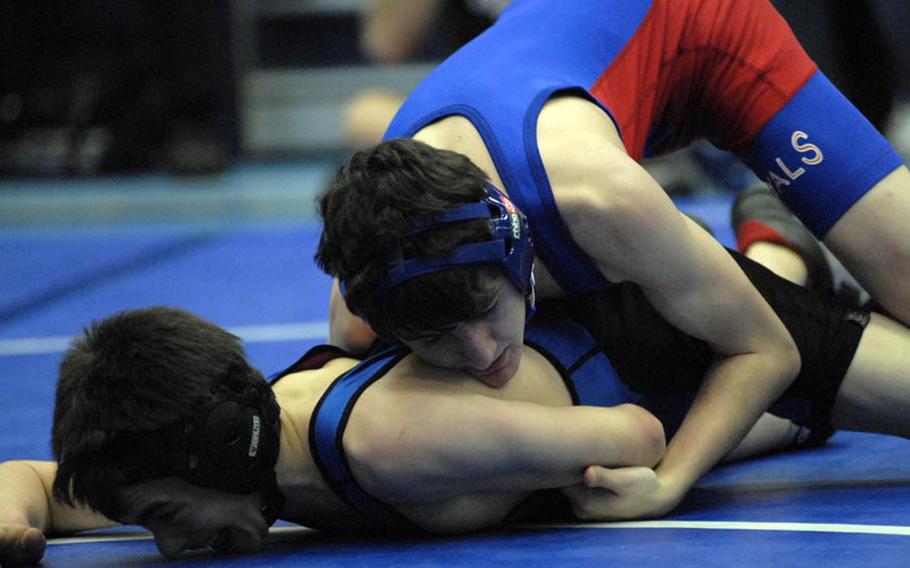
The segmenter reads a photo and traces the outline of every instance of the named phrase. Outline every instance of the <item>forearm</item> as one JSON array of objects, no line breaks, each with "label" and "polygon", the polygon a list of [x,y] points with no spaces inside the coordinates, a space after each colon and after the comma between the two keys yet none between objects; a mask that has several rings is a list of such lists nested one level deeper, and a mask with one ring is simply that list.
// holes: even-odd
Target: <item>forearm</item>
[{"label": "forearm", "polygon": [[16,461],[0,463],[0,486],[2,493],[0,500],[0,524],[21,524],[30,526],[46,532],[50,525],[50,515],[48,497],[44,483],[35,468],[34,462]]},{"label": "forearm", "polygon": [[56,469],[55,462],[23,461],[11,461],[0,464],[0,524],[21,524],[36,528],[49,535],[110,526],[115,524],[101,515],[83,507],[71,507],[58,502],[52,495],[52,484]]},{"label": "forearm", "polygon": [[[425,503],[481,492],[514,493],[561,487],[581,483],[585,467],[595,463],[613,467],[636,465],[651,467],[659,461],[665,447],[664,433],[659,420],[642,408],[627,404],[608,408],[576,406],[560,407],[514,400],[500,400],[485,396],[458,396],[451,392],[444,396],[420,396],[412,399],[396,392],[397,403],[407,405],[407,421],[420,427],[393,428],[388,436],[380,436],[375,426],[370,429],[370,448],[377,455],[360,460],[366,463],[374,461],[384,463],[382,482],[364,488],[398,503]],[[357,427],[360,414],[353,413],[346,437]],[[358,474],[355,464],[355,474],[363,484],[378,476]]]},{"label": "forearm", "polygon": [[697,396],[678,431],[670,441],[663,459],[656,469],[658,476],[674,490],[679,500],[708,471],[723,459],[744,437],[766,409],[774,402],[793,380],[793,372],[789,365],[780,363],[772,354],[755,353],[722,358],[709,370]]},{"label": "forearm", "polygon": [[[584,469],[592,463],[612,467],[640,466],[653,467],[661,460],[666,446],[664,432],[660,421],[645,409],[630,403],[608,408],[579,406],[556,408],[552,411],[553,422],[542,432],[527,439],[525,455],[515,461],[524,472],[533,474],[528,486],[535,489],[534,484],[550,477],[549,486],[563,486],[580,482]],[[513,448],[518,446],[518,442],[508,442],[507,446]]]}]

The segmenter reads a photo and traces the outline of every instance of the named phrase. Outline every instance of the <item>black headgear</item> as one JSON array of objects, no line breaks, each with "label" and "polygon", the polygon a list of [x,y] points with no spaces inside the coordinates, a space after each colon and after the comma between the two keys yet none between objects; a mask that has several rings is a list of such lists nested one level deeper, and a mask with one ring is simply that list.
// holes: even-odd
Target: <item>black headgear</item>
[{"label": "black headgear", "polygon": [[263,513],[271,525],[276,519],[284,505],[284,498],[279,490],[274,469],[278,459],[280,439],[279,407],[273,393],[266,383],[254,384],[231,377],[229,384],[234,385],[230,392],[213,391],[211,409],[209,413],[194,420],[178,423],[168,427],[164,433],[170,456],[170,471],[196,485],[236,493],[260,492],[263,497]]}]

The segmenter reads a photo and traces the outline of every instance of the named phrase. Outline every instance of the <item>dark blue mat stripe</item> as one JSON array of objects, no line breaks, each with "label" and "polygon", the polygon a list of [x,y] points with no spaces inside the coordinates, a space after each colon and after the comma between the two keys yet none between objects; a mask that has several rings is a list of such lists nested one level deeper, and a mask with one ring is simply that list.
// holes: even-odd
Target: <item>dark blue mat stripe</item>
[{"label": "dark blue mat stripe", "polygon": [[168,259],[175,258],[211,243],[215,236],[206,232],[190,236],[155,247],[138,254],[80,275],[57,284],[0,308],[0,325],[6,324],[31,312],[68,298],[73,297],[87,290],[154,265]]}]

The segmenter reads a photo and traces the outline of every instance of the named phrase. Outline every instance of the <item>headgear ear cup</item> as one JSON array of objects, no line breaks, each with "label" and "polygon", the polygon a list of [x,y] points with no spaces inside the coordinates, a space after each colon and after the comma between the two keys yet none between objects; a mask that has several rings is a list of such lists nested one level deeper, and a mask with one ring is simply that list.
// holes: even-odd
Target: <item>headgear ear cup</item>
[{"label": "headgear ear cup", "polygon": [[236,493],[247,493],[259,490],[274,477],[273,472],[279,451],[280,436],[279,411],[274,396],[265,385],[265,393],[255,388],[244,391],[241,400],[222,400],[216,403],[210,412],[190,426],[182,429],[184,433],[177,444],[184,450],[176,454],[184,456],[183,463],[175,464],[174,470],[195,484]]}]

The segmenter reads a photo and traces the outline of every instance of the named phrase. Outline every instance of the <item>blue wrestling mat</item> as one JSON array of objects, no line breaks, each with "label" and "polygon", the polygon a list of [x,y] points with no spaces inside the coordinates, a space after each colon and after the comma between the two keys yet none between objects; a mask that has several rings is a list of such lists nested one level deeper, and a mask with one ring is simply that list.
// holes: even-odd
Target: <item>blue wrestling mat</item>
[{"label": "blue wrestling mat", "polygon": [[[167,562],[159,555],[149,535],[134,527],[50,541],[43,565],[49,568],[136,566],[277,566],[522,566],[824,566],[863,567],[904,565],[910,546],[910,441],[881,436],[839,433],[822,449],[778,455],[723,467],[708,475],[673,515],[657,522],[527,527],[455,537],[387,541],[339,538],[288,525],[274,527],[267,550],[258,555],[224,556],[202,553]],[[120,310],[162,304],[184,307],[244,337],[252,363],[267,373],[283,368],[312,345],[325,340],[329,281],[311,262],[320,229],[312,219],[248,220],[228,218],[203,223],[57,226],[0,229],[0,396],[4,418],[0,434],[0,459],[48,459],[53,390],[57,365],[68,340],[90,321]],[[728,245],[733,237],[728,225],[730,197],[681,201],[681,207],[706,219]]]}]

